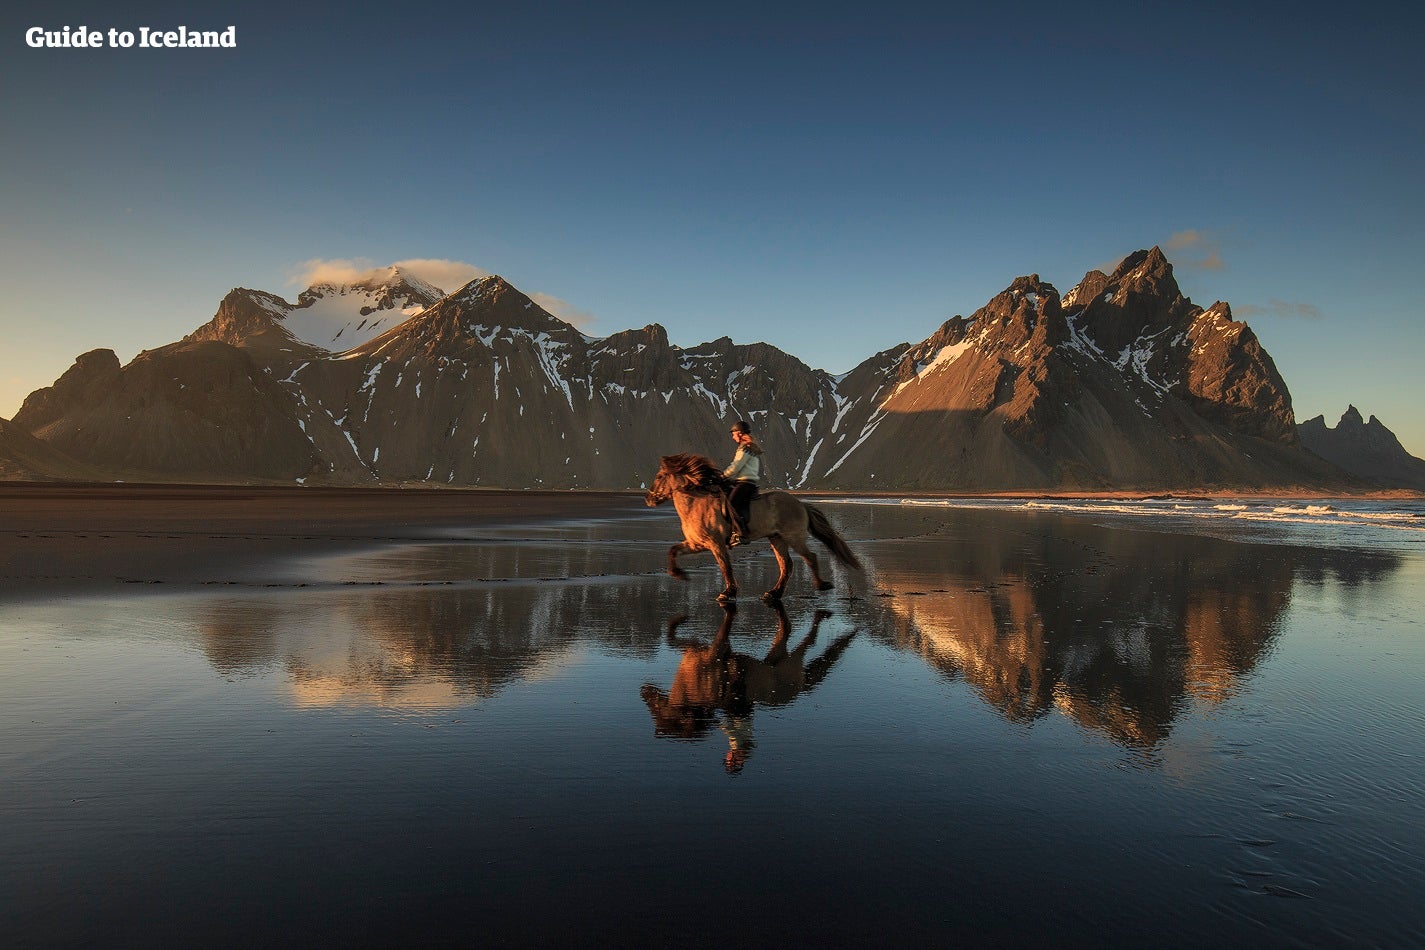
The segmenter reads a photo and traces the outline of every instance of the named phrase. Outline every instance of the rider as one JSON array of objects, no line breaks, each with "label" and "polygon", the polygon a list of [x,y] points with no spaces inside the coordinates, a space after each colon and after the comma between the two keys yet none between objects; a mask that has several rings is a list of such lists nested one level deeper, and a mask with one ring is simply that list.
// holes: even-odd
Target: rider
[{"label": "rider", "polygon": [[756,495],[761,466],[760,460],[763,450],[752,438],[749,423],[739,420],[731,425],[731,435],[738,447],[732,462],[723,473],[735,482],[728,499],[735,515],[734,531],[729,541],[729,546],[735,546],[743,542],[748,531],[749,510],[751,501]]}]

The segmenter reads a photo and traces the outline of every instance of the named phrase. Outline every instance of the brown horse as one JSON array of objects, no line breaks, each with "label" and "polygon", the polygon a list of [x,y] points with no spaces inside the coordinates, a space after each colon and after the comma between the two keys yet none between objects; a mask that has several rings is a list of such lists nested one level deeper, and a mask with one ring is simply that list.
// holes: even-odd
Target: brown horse
[{"label": "brown horse", "polygon": [[[726,586],[717,599],[724,602],[736,599],[738,589],[733,575],[728,543],[733,530],[720,471],[709,458],[694,454],[665,456],[645,501],[650,508],[672,499],[681,521],[685,541],[670,547],[668,574],[684,581],[688,578],[676,561],[681,554],[707,550],[713,554],[722,573]],[[787,548],[796,551],[809,566],[816,591],[831,590],[834,585],[821,576],[817,557],[808,547],[808,534],[825,544],[840,562],[860,572],[861,564],[821,511],[808,505],[785,491],[771,491],[759,494],[750,504],[748,541],[768,537],[781,569],[776,585],[762,596],[768,602],[780,600],[792,570]]]}]

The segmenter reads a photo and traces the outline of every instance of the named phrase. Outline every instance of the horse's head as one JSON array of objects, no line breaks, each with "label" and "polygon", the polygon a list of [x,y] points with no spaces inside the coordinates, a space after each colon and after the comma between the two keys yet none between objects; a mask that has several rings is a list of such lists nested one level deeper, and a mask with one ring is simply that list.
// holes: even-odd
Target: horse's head
[{"label": "horse's head", "polygon": [[696,740],[704,738],[716,724],[715,707],[695,704],[674,704],[667,694],[652,684],[644,684],[639,692],[652,716],[656,736],[684,740]]},{"label": "horse's head", "polygon": [[645,496],[646,503],[650,508],[671,499],[674,493],[681,490],[707,492],[716,491],[721,478],[721,473],[710,459],[700,455],[687,453],[661,457],[660,466],[652,487]]},{"label": "horse's head", "polygon": [[676,476],[667,470],[666,465],[659,470],[654,479],[652,488],[646,494],[645,499],[647,507],[654,507],[670,500],[677,485]]}]

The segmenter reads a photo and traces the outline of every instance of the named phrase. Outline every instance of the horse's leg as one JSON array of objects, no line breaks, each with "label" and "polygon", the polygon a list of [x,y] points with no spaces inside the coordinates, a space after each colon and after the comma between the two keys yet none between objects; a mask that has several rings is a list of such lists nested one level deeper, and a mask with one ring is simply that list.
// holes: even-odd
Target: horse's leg
[{"label": "horse's leg", "polygon": [[807,545],[805,535],[800,538],[790,540],[790,545],[807,564],[812,574],[813,588],[818,591],[824,591],[834,589],[834,584],[822,578],[819,569],[819,562],[817,556]]},{"label": "horse's leg", "polygon": [[690,553],[691,550],[685,542],[681,542],[670,547],[669,552],[669,557],[668,574],[675,578],[686,581],[688,578],[686,574],[680,567],[677,560],[680,555],[686,553]]},{"label": "horse's leg", "polygon": [[738,591],[733,574],[728,548],[722,544],[716,544],[711,549],[725,580],[725,588],[716,598],[721,602],[732,601],[736,599]]},{"label": "horse's leg", "polygon": [[763,595],[763,601],[770,603],[780,601],[785,588],[790,576],[791,564],[788,554],[786,541],[779,535],[773,535],[770,539],[771,546],[776,557],[779,568],[779,577],[774,587]]}]

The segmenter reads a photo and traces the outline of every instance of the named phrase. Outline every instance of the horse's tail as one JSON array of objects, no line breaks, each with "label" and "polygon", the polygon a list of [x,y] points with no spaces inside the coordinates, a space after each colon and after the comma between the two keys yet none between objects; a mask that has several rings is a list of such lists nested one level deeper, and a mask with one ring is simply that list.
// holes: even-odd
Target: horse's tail
[{"label": "horse's tail", "polygon": [[858,571],[864,571],[863,566],[842,537],[835,531],[825,514],[819,509],[809,505],[805,505],[808,516],[808,527],[811,534],[829,548],[834,557],[842,563]]}]

